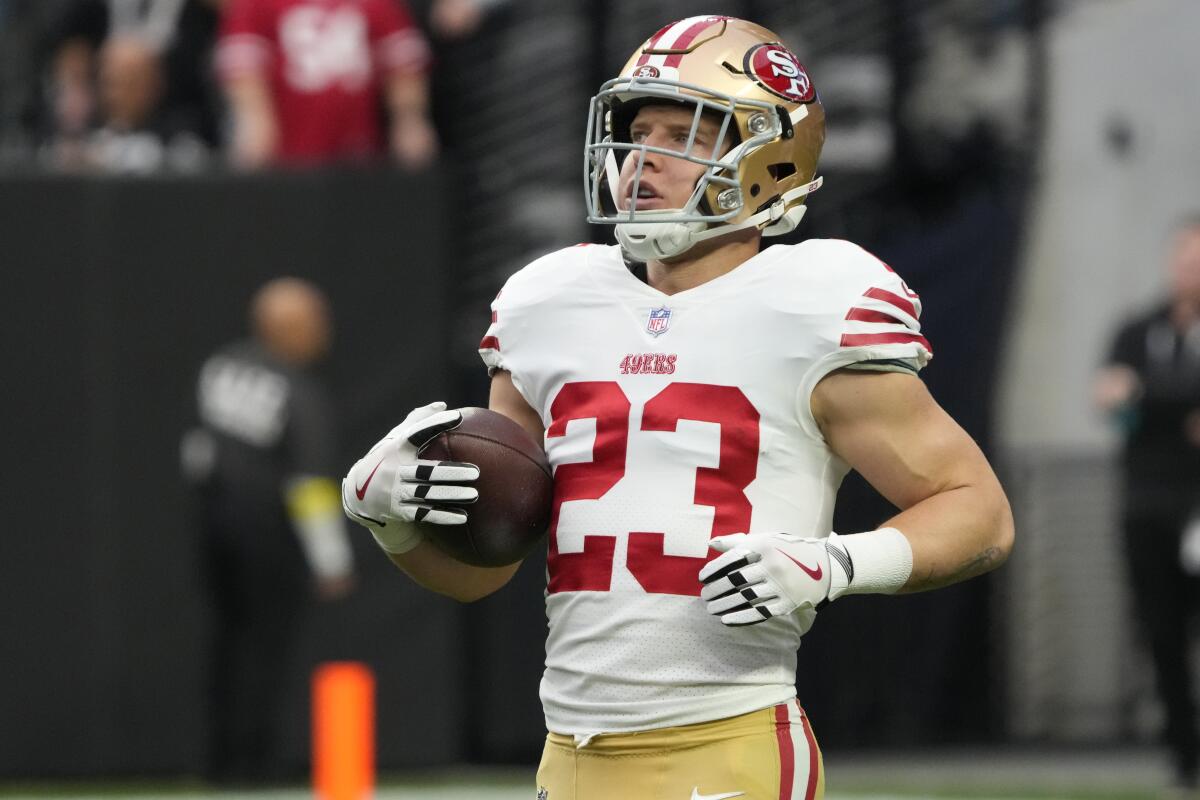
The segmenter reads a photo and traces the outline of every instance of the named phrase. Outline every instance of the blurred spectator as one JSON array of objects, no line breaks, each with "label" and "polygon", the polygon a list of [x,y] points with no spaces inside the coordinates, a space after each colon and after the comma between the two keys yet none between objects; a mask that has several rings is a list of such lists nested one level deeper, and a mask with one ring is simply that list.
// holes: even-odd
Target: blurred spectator
[{"label": "blurred spectator", "polygon": [[907,155],[926,180],[951,183],[992,175],[1005,178],[1020,172],[1015,168],[1028,159],[1034,119],[1029,112],[1033,50],[1029,33],[993,4],[954,0],[942,6],[933,6],[923,15],[925,51],[916,64],[901,115],[908,139]]},{"label": "blurred spectator", "polygon": [[52,155],[56,167],[71,169],[92,169],[116,173],[146,173],[166,169],[178,171],[195,171],[207,162],[207,149],[203,141],[184,124],[165,113],[161,106],[165,88],[165,77],[160,57],[153,46],[137,35],[116,35],[105,42],[100,52],[99,89],[100,123],[98,128],[81,137],[66,137],[55,143]]},{"label": "blurred spectator", "polygon": [[1200,216],[1180,226],[1175,235],[1169,263],[1170,297],[1159,307],[1126,323],[1117,335],[1106,365],[1099,371],[1094,389],[1097,404],[1117,421],[1125,435],[1122,463],[1124,484],[1124,548],[1135,607],[1150,648],[1159,695],[1166,711],[1166,736],[1181,789],[1198,792],[1198,742],[1187,633],[1200,583],[1200,559],[1194,558],[1200,546]]},{"label": "blurred spectator", "polygon": [[61,143],[82,140],[97,120],[100,110],[96,81],[100,51],[107,40],[137,38],[160,58],[161,116],[172,119],[172,127],[193,133],[211,147],[217,141],[214,85],[211,76],[211,51],[216,32],[219,7],[225,0],[71,0],[51,37],[53,53],[50,70],[47,130],[49,137]]},{"label": "blurred spectator", "polygon": [[184,471],[199,489],[202,510],[204,578],[216,616],[210,708],[213,713],[208,777],[218,783],[256,782],[284,777],[277,746],[277,723],[287,670],[312,585],[321,599],[339,599],[351,589],[353,578],[352,552],[342,516],[335,447],[333,413],[324,390],[311,370],[330,345],[331,325],[326,299],[315,286],[291,277],[268,282],[254,297],[251,313],[253,339],[226,346],[207,360],[200,373],[197,392],[200,427],[185,436],[182,451]]},{"label": "blurred spectator", "polygon": [[[224,12],[217,62],[232,111],[232,160],[241,167],[256,168],[271,165],[312,165],[337,161],[364,161],[389,153],[403,166],[416,169],[429,165],[437,154],[438,140],[429,116],[426,71],[430,49],[400,0],[328,0],[319,4],[295,0],[230,0]],[[381,98],[390,122],[386,143],[379,112]]]},{"label": "blurred spectator", "polygon": [[429,27],[434,36],[445,41],[453,41],[467,38],[475,34],[484,22],[488,13],[502,6],[509,4],[513,0],[434,0],[429,9]]}]

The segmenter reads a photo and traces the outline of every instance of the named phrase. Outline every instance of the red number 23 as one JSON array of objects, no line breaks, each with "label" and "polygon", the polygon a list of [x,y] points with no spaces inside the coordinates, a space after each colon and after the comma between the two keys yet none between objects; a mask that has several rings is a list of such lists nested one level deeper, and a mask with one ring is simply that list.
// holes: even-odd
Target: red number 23
[{"label": "red number 23", "polygon": [[[546,432],[547,438],[562,437],[571,420],[595,419],[596,430],[591,462],[560,464],[555,475],[555,494],[549,534],[549,592],[610,590],[617,537],[611,534],[585,534],[582,552],[560,553],[556,534],[563,502],[600,499],[625,476],[631,403],[617,382],[577,382],[564,385],[551,405],[552,422]],[[715,508],[710,537],[749,530],[752,509],[744,490],[756,476],[759,444],[759,413],[737,387],[673,382],[648,401],[643,408],[641,431],[675,432],[680,420],[716,423],[720,426],[720,454],[717,468],[697,467],[693,503]],[[663,532],[629,531],[626,566],[646,592],[682,595],[699,595],[698,571],[709,558],[665,554]]]}]

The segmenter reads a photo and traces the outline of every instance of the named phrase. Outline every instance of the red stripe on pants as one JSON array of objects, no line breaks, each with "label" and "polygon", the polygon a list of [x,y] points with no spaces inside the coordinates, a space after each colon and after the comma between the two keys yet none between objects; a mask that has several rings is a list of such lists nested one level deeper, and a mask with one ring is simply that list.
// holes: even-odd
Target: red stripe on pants
[{"label": "red stripe on pants", "polygon": [[780,765],[780,787],[779,800],[791,800],[795,765],[795,755],[790,733],[790,723],[788,717],[788,708],[787,703],[775,706],[776,732],[779,747]]}]

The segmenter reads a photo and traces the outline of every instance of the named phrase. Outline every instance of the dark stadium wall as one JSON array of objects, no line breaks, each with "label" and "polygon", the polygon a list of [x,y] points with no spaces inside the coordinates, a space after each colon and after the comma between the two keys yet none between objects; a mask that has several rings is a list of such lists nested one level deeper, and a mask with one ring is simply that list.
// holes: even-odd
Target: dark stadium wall
[{"label": "dark stadium wall", "polygon": [[[415,404],[443,395],[445,278],[439,176],[383,173],[309,174],[179,180],[6,179],[0,182],[0,220],[6,289],[0,294],[7,335],[5,392],[5,542],[0,551],[0,642],[0,776],[27,776],[196,772],[204,754],[207,613],[200,597],[189,494],[179,475],[178,440],[191,418],[193,382],[199,363],[213,348],[245,333],[246,306],[253,290],[272,275],[291,274],[311,278],[328,291],[335,311],[337,340],[328,369],[339,403],[346,463]],[[373,663],[379,679],[379,761],[388,765],[443,763],[460,758],[458,607],[398,578],[365,537],[355,536],[361,570],[359,591],[346,602],[319,608],[296,674],[280,676],[293,702],[284,722],[286,749],[299,769],[307,751],[307,668],[319,658],[357,658]]]}]

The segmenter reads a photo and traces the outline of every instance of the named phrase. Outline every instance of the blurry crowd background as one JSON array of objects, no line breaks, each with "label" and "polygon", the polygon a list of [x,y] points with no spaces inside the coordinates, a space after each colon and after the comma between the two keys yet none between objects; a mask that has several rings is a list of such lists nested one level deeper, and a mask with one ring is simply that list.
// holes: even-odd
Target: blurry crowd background
[{"label": "blurry crowd background", "polygon": [[[321,20],[307,35],[296,32],[290,62],[314,73],[302,79],[289,74],[274,82],[286,96],[266,99],[276,107],[284,139],[271,148],[271,121],[256,118],[241,73],[279,69],[254,49],[247,18],[287,4],[246,0],[4,0],[0,5],[0,169],[96,174],[201,173],[231,166],[252,168],[393,160],[418,170],[435,162],[439,139],[448,149],[442,162],[469,201],[461,209],[463,266],[474,301],[463,308],[476,320],[481,297],[489,300],[501,278],[547,247],[588,238],[579,190],[581,102],[619,67],[637,41],[664,21],[700,12],[731,13],[762,21],[792,42],[821,81],[832,114],[823,167],[837,175],[819,209],[846,235],[874,234],[906,223],[894,217],[898,206],[911,222],[933,196],[964,180],[1025,181],[1034,139],[1038,84],[1031,35],[1057,5],[1049,0],[853,2],[749,0],[703,4],[682,0],[651,4],[603,0],[410,0],[407,6],[432,48],[425,54],[418,39],[397,58],[380,49],[375,23],[362,41],[339,34],[337,20]],[[396,73],[412,75],[431,90],[436,135],[385,138],[373,130],[395,110],[389,82]],[[319,144],[288,148],[306,111],[344,129]],[[294,81],[317,81],[316,94],[338,96],[287,115]],[[371,101],[345,105],[350,94],[368,94]],[[471,357],[469,324],[460,351]],[[360,128],[371,130],[368,143],[353,139]],[[423,117],[419,96],[409,117]]]},{"label": "blurry crowd background", "polygon": [[[992,183],[1020,200],[1034,152],[1041,84],[1035,34],[1060,5],[1052,0],[854,0],[850,2],[763,0],[707,3],[678,0],[649,4],[616,0],[411,0],[406,6],[431,47],[423,54],[419,38],[389,62],[374,28],[361,41],[338,33],[337,20],[324,20],[290,44],[279,41],[275,64],[254,50],[248,18],[286,4],[248,0],[1,0],[0,5],[0,169],[96,174],[198,174],[231,167],[252,168],[395,162],[413,170],[432,166],[440,143],[447,149],[440,161],[460,196],[458,256],[465,295],[459,366],[473,372],[474,321],[503,278],[545,249],[589,238],[578,184],[582,103],[603,80],[615,73],[638,40],[667,20],[698,13],[728,13],[759,20],[791,41],[816,76],[831,111],[822,169],[836,176],[813,211],[824,217],[823,234],[873,239],[912,225],[967,184]],[[306,78],[280,75],[273,85],[282,96],[259,99],[240,77],[257,69],[269,77],[286,47],[297,48],[288,62],[314,72]],[[398,117],[392,84],[396,76],[414,77],[410,112]],[[424,92],[437,131],[405,136],[401,119],[424,120]],[[306,80],[326,98],[295,109],[293,83]],[[274,132],[254,106],[277,108]],[[289,126],[340,128],[331,132],[289,131]],[[381,135],[388,122],[400,135]]]},{"label": "blurry crowd background", "polygon": [[[927,375],[932,391],[997,460],[1013,500],[1020,535],[1012,563],[993,578],[925,596],[830,609],[801,648],[801,693],[827,748],[1002,740],[1119,743],[1151,741],[1163,718],[1121,578],[1112,434],[1091,407],[1088,388],[1118,320],[1163,293],[1166,234],[1178,219],[1200,207],[1199,3],[1178,0],[409,0],[412,29],[395,1],[366,38],[333,23],[295,32],[313,80],[339,97],[323,147],[287,149],[306,118],[244,77],[269,68],[253,29],[275,0],[0,0],[0,263],[22,276],[7,293],[8,315],[49,336],[78,320],[81,346],[53,375],[79,367],[84,429],[93,468],[124,443],[113,434],[119,389],[95,371],[120,367],[141,378],[188,374],[210,346],[233,336],[250,288],[273,274],[301,272],[329,288],[340,339],[332,363],[348,460],[404,409],[439,396],[458,404],[485,404],[486,375],[474,353],[493,296],[508,274],[551,248],[611,235],[585,225],[580,181],[586,100],[646,36],[668,21],[703,12],[747,17],[779,32],[810,70],[829,116],[821,189],[796,237],[844,236],[880,253],[922,294],[937,358]],[[36,718],[27,735],[0,748],[0,775],[190,769],[197,763],[197,669],[174,676],[182,732],[154,741],[139,727],[158,710],[135,693],[122,649],[160,656],[167,642],[187,641],[203,617],[186,596],[145,612],[158,571],[185,577],[189,563],[158,564],[139,550],[186,558],[120,514],[112,498],[92,502],[99,537],[75,542],[98,557],[84,567],[52,566],[54,550],[26,542],[7,563],[24,578],[7,586],[29,617],[10,618],[6,641],[53,636],[38,602],[37,575],[79,568],[78,590],[101,625],[65,629],[121,643],[80,653],[63,643],[56,652],[95,660],[82,724],[95,730],[69,733],[70,702],[45,704],[49,692],[0,687],[4,718]],[[427,689],[386,688],[381,761],[398,766],[449,760],[531,760],[540,736],[536,686],[542,652],[541,567],[531,563],[508,594],[463,611],[409,589],[367,551],[359,596],[308,650],[362,656],[357,628],[399,673],[453,663]],[[178,400],[190,391],[190,377],[166,387],[144,413],[165,425],[145,452],[167,452],[184,424]],[[859,483],[848,481],[839,530],[873,526],[887,509]],[[96,308],[136,303],[172,339],[169,346]],[[169,459],[137,467],[176,501]],[[19,384],[18,408],[47,409],[49,389]],[[43,662],[32,653],[12,656],[14,676],[44,676]],[[182,619],[174,630],[145,630],[126,615]],[[895,687],[884,697],[845,677],[876,670],[871,680]],[[76,736],[75,760],[52,756],[57,736]],[[292,718],[291,755],[304,758],[298,711]],[[61,286],[83,287],[85,305],[66,305]],[[154,308],[158,294],[180,301],[179,312]],[[5,508],[32,505],[8,486]],[[212,277],[181,270],[210,258]],[[395,253],[394,263],[363,261],[377,252]],[[138,602],[102,599],[123,590]],[[346,34],[329,44],[315,32]]]}]

